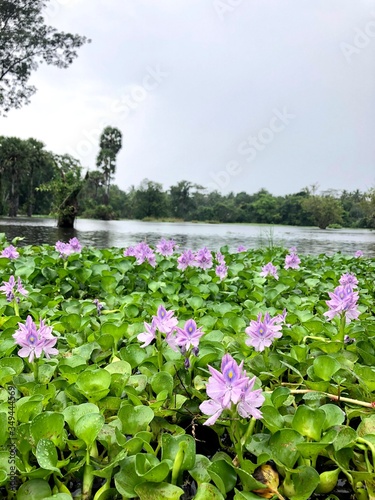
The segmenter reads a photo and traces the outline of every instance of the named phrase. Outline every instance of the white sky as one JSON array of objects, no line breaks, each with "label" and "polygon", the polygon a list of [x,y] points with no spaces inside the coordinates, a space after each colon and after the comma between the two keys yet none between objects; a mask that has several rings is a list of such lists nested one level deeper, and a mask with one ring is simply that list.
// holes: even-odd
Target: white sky
[{"label": "white sky", "polygon": [[79,56],[69,68],[62,70],[42,64],[32,79],[38,90],[27,107],[9,112],[7,119],[0,116],[0,134],[41,140],[54,153],[69,153],[81,160],[84,167],[94,170],[100,133],[106,125],[118,127],[123,135],[123,147],[118,157],[115,181],[123,191],[147,178],[162,183],[164,190],[184,179],[227,193],[245,191],[251,194],[264,187],[277,196],[298,192],[303,187],[318,183],[321,191],[329,189],[367,190],[375,186],[375,0],[51,0],[46,15],[50,24],[61,30],[88,36],[93,41],[79,50]]}]

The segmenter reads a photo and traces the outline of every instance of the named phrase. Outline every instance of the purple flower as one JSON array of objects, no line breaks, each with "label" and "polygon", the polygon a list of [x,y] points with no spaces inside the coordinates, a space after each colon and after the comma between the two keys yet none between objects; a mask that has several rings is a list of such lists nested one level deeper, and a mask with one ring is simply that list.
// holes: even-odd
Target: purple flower
[{"label": "purple flower", "polygon": [[198,329],[196,323],[193,319],[189,319],[191,320],[186,321],[183,329],[177,326],[176,344],[181,347],[187,352],[191,347],[197,348],[201,337],[204,333],[199,327]]},{"label": "purple flower", "polygon": [[215,267],[215,274],[220,278],[220,282],[221,281],[226,278],[228,272],[228,268],[225,264],[221,264]]},{"label": "purple flower", "polygon": [[335,316],[345,314],[346,319],[349,324],[353,319],[357,319],[360,313],[357,308],[358,292],[354,292],[352,286],[348,285],[341,285],[335,288],[334,292],[329,292],[330,300],[326,301],[327,306],[328,304],[329,310],[323,314],[330,320],[334,318]]},{"label": "purple flower", "polygon": [[195,261],[197,266],[204,270],[207,269],[211,268],[213,264],[212,260],[212,256],[211,252],[206,247],[203,248],[198,250],[195,257]]},{"label": "purple flower", "polygon": [[294,246],[289,248],[289,252],[292,254],[296,254],[297,252],[297,248]]},{"label": "purple flower", "polygon": [[228,353],[222,358],[221,372],[208,365],[211,376],[208,381],[206,388],[207,395],[212,399],[202,402],[199,409],[205,414],[211,416],[203,425],[213,425],[224,410],[231,409],[233,405],[237,405],[237,410],[241,416],[247,416],[252,415],[256,418],[262,417],[261,412],[254,409],[263,403],[264,397],[260,394],[261,390],[251,391],[255,381],[255,377],[250,380],[243,369],[243,361],[239,366],[236,362]]},{"label": "purple flower", "polygon": [[129,246],[128,248],[124,250],[124,256],[135,256],[135,250],[133,246]]},{"label": "purple flower", "polygon": [[239,245],[237,249],[237,252],[240,253],[246,251],[246,247],[242,245]]},{"label": "purple flower", "polygon": [[349,285],[353,288],[356,288],[358,285],[358,281],[355,275],[351,273],[346,273],[341,276],[339,281],[340,285],[344,286]]},{"label": "purple flower", "polygon": [[157,315],[153,317],[154,319],[156,328],[162,333],[169,334],[176,329],[178,321],[174,316],[174,311],[167,311],[164,306],[160,305],[157,311]]},{"label": "purple flower", "polygon": [[190,249],[186,249],[180,256],[177,260],[178,264],[178,269],[183,270],[190,266],[192,267],[196,265],[195,258],[195,254]]},{"label": "purple flower", "polygon": [[354,255],[356,257],[354,258],[359,258],[363,257],[364,254],[363,253],[361,250],[357,250]]},{"label": "purple flower", "polygon": [[101,313],[102,308],[103,310],[103,304],[99,302],[99,300],[98,299],[94,299],[93,302],[96,306],[98,315],[102,314]]},{"label": "purple flower", "polygon": [[72,247],[71,247],[69,243],[65,243],[60,241],[57,241],[55,245],[55,250],[59,252],[60,253],[60,257],[66,257],[73,253],[74,251]]},{"label": "purple flower", "polygon": [[286,255],[284,269],[290,269],[288,268],[295,269],[299,269],[300,260],[297,254],[293,253]]},{"label": "purple flower", "polygon": [[240,400],[237,406],[237,410],[240,416],[244,418],[254,417],[256,419],[262,418],[262,413],[258,408],[262,405],[265,400],[261,389],[253,390],[254,383],[256,379],[255,375],[252,379],[248,379],[247,384],[243,390]]},{"label": "purple flower", "polygon": [[73,251],[79,253],[81,252],[82,248],[82,246],[79,241],[75,236],[74,238],[73,238],[69,240],[69,244]]},{"label": "purple flower", "polygon": [[58,350],[53,347],[57,342],[57,338],[52,335],[52,328],[46,326],[42,320],[40,320],[40,326],[38,330],[30,315],[26,319],[25,325],[19,323],[19,329],[12,335],[16,343],[22,347],[17,354],[21,357],[29,357],[29,362],[33,362],[35,357],[40,358],[43,352],[48,359],[51,355],[58,354]]},{"label": "purple flower", "polygon": [[159,242],[156,246],[157,252],[158,253],[166,257],[169,256],[173,255],[174,249],[176,246],[174,239],[168,240],[161,238]]},{"label": "purple flower", "polygon": [[157,266],[156,265],[156,260],[155,255],[152,249],[144,242],[139,242],[134,248],[134,255],[136,258],[137,264],[141,264],[146,261],[153,267]]},{"label": "purple flower", "polygon": [[272,276],[277,280],[279,279],[277,272],[277,268],[270,262],[268,263],[262,267],[262,272],[259,274],[263,277]]},{"label": "purple flower", "polygon": [[12,245],[9,246],[3,249],[2,253],[1,251],[1,256],[4,257],[11,259],[17,259],[19,256],[19,254],[15,247]]},{"label": "purple flower", "polygon": [[270,346],[275,338],[279,338],[282,336],[280,323],[285,322],[286,310],[284,314],[271,318],[268,312],[264,316],[264,320],[262,320],[262,313],[259,313],[256,321],[252,320],[248,328],[244,329],[249,338],[245,342],[248,346],[252,346],[256,351],[261,352],[266,348]]},{"label": "purple flower", "polygon": [[154,316],[152,322],[153,323],[149,324],[147,322],[143,322],[146,329],[146,332],[140,333],[137,337],[138,340],[143,343],[141,346],[142,348],[148,346],[156,337],[156,329],[155,318]]},{"label": "purple flower", "polygon": [[17,285],[13,275],[11,275],[8,282],[3,281],[3,286],[0,287],[0,290],[5,292],[7,300],[7,301],[11,302],[16,297],[16,293],[25,296],[28,294],[28,291],[24,289],[20,277],[18,277],[17,281]]},{"label": "purple flower", "polygon": [[216,254],[216,259],[219,264],[224,264],[225,266],[225,259],[221,252],[219,250]]}]

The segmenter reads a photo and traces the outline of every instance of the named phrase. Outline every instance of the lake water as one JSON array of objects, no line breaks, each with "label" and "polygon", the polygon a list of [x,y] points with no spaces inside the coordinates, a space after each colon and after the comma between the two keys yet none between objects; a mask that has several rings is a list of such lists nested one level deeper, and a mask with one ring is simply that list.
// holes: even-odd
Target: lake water
[{"label": "lake water", "polygon": [[93,246],[98,248],[119,247],[123,248],[141,241],[154,245],[163,237],[167,239],[173,238],[182,248],[190,248],[194,250],[206,246],[212,250],[217,250],[224,245],[228,245],[233,252],[239,245],[243,245],[247,248],[255,248],[268,245],[271,240],[273,244],[287,247],[296,246],[299,253],[309,254],[332,253],[340,251],[349,255],[353,254],[358,250],[362,250],[367,257],[375,257],[375,231],[360,229],[321,230],[313,227],[277,226],[264,225],[234,224],[176,223],[129,221],[107,221],[83,219],[76,219],[75,229],[66,229],[56,228],[56,220],[44,218],[25,218],[19,217],[15,219],[7,218],[0,218],[0,233],[5,233],[9,243],[16,235],[25,238],[18,246],[44,243],[53,245],[59,240],[67,242],[71,238],[76,236],[84,246]]}]

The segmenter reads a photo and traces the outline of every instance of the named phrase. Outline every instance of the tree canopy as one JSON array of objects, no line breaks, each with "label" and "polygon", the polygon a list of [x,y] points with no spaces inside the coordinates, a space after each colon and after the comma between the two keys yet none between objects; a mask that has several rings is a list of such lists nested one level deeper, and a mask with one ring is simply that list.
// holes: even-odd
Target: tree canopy
[{"label": "tree canopy", "polygon": [[0,0],[0,114],[6,114],[11,108],[19,108],[28,103],[32,95],[36,92],[36,88],[28,83],[32,72],[36,70],[41,62],[61,68],[67,68],[77,56],[77,49],[91,40],[83,36],[62,32],[46,24],[42,12],[49,0]]}]

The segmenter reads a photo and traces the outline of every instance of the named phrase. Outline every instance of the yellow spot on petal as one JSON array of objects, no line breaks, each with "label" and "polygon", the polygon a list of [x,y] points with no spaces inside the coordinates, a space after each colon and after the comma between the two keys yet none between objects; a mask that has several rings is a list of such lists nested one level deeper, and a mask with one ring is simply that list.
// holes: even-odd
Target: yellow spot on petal
[{"label": "yellow spot on petal", "polygon": [[232,370],[228,373],[228,377],[231,379],[233,376],[233,371]]}]

